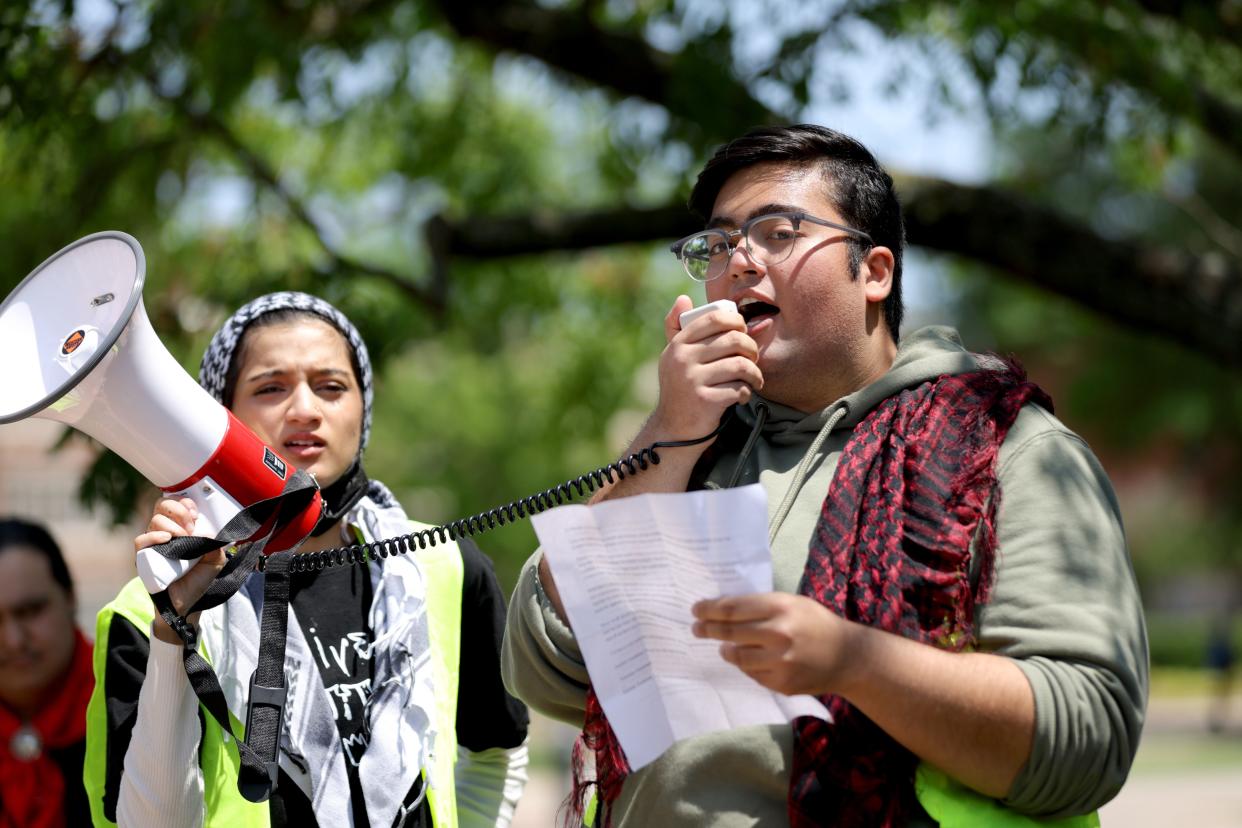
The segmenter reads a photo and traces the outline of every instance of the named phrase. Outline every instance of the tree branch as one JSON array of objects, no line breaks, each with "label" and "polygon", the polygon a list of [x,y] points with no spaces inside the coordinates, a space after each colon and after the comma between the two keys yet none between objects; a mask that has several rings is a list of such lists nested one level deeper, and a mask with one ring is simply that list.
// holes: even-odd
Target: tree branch
[{"label": "tree branch", "polygon": [[[654,49],[640,34],[604,31],[579,11],[561,11],[540,7],[524,0],[493,0],[464,3],[457,0],[435,0],[435,4],[457,34],[497,48],[524,52],[548,64],[624,95],[634,95],[668,108],[682,123],[697,127],[718,140],[728,140],[752,125],[779,121],[719,64],[709,73],[690,65],[713,59],[716,53],[706,49],[694,54],[674,55]],[[1192,78],[1181,79],[1173,92],[1159,61],[1145,54],[1117,65],[1097,66],[1102,54],[1085,30],[1076,37],[1065,37],[1063,45],[1088,66],[1111,75],[1159,100],[1166,109],[1192,121],[1235,155],[1242,146],[1242,108],[1210,92]],[[1147,0],[1142,4],[1150,13],[1176,18],[1197,31],[1210,30],[1209,16],[1191,10],[1177,0]],[[1225,12],[1222,3],[1220,7],[1221,24],[1227,29],[1239,27]],[[715,93],[709,97],[698,94],[703,84],[712,83]],[[704,101],[730,100],[728,107],[704,106]]]},{"label": "tree branch", "polygon": [[[209,112],[196,112],[187,107],[184,97],[160,96],[171,103],[185,119],[201,130],[212,135],[229,149],[253,178],[277,196],[290,212],[294,219],[308,229],[334,269],[354,272],[381,279],[396,287],[435,316],[441,316],[446,308],[444,285],[434,282],[430,288],[426,288],[389,269],[353,258],[339,251],[328,239],[303,202],[287,188],[274,169],[261,157],[247,146],[226,124]],[[160,95],[158,85],[149,79],[149,85],[155,94]]]},{"label": "tree branch", "polygon": [[1138,0],[1138,4],[1150,15],[1172,19],[1179,24],[1208,38],[1217,39],[1234,46],[1242,42],[1242,8],[1235,2],[1222,1],[1205,3],[1200,0],[1189,2],[1185,0]]},{"label": "tree branch", "polygon": [[[727,140],[752,125],[778,120],[743,85],[728,74],[726,59],[704,51],[692,54],[674,54],[655,49],[639,33],[603,30],[581,10],[555,10],[521,0],[478,0],[469,3],[458,0],[433,0],[436,7],[458,35],[498,50],[512,50],[530,55],[551,66],[626,96],[636,96],[665,107],[691,128],[698,128],[714,140]],[[712,84],[712,95],[702,95],[703,84]],[[699,67],[708,60],[714,64],[707,73]],[[730,102],[725,108],[717,105],[722,99]]]},{"label": "tree branch", "polygon": [[1133,329],[1158,333],[1235,368],[1242,368],[1242,269],[1218,253],[1200,254],[1126,240],[1109,240],[1045,208],[993,188],[961,186],[942,181],[912,181],[905,190],[907,230],[910,243],[967,257],[998,269],[1044,289],[1063,296]]},{"label": "tree branch", "polygon": [[1242,145],[1242,108],[1210,91],[1195,77],[1170,75],[1160,60],[1148,54],[1133,54],[1121,56],[1094,47],[1090,34],[1084,29],[1077,38],[1067,37],[1063,40],[1064,47],[1071,52],[1089,69],[1098,72],[1105,81],[1112,77],[1156,101],[1166,111],[1188,121],[1216,140],[1223,149],[1237,156]]},{"label": "tree branch", "polygon": [[[1242,269],[1216,254],[1202,255],[1126,241],[1110,241],[1046,209],[991,188],[967,187],[936,180],[902,179],[907,225],[910,243],[963,256],[1070,299],[1133,329],[1158,333],[1234,368],[1242,368]],[[475,217],[456,223],[437,218],[444,256],[463,256],[483,259],[581,249],[624,242],[651,242],[679,237],[700,227],[681,204],[645,210],[614,210],[554,216]]]},{"label": "tree branch", "polygon": [[[1235,367],[1242,367],[1242,277],[1236,264],[1220,258],[1106,240],[1048,210],[1031,205],[993,189],[962,187],[942,181],[922,181],[906,199],[911,242],[975,259],[1067,297],[1131,327],[1158,332]],[[438,0],[437,5],[458,34],[498,47],[516,49],[621,93],[638,95],[684,115],[670,100],[674,72],[668,56],[651,48],[641,37],[602,32],[579,16],[508,0],[493,0],[485,5]],[[513,217],[441,226],[446,253],[487,257],[583,248],[608,243],[674,238],[690,230],[678,206],[645,211],[611,211],[555,217]],[[1229,147],[1242,146],[1242,111],[1199,91],[1191,104],[1170,102],[1174,110],[1198,117],[1202,127]],[[1154,82],[1153,69],[1130,68],[1131,82]],[[744,89],[740,90],[745,111],[758,106]],[[737,120],[755,122],[749,114]]]}]

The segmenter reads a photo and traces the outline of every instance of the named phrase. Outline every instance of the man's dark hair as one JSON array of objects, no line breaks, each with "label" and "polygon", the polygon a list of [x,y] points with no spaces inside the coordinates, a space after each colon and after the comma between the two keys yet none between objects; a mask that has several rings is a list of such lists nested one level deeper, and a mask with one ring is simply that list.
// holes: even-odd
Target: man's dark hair
[{"label": "man's dark hair", "polygon": [[[824,179],[827,196],[845,223],[870,235],[876,245],[888,247],[895,257],[891,291],[883,304],[884,317],[892,338],[897,341],[904,310],[901,289],[902,261],[905,233],[901,208],[890,177],[861,142],[834,130],[813,124],[757,127],[720,148],[700,172],[689,200],[689,208],[704,221],[710,220],[715,201],[726,181],[736,173],[757,164],[771,162],[818,170]],[[856,276],[860,265],[869,248],[865,240],[851,237],[849,243],[851,272]]]},{"label": "man's dark hair", "polygon": [[48,561],[53,579],[61,586],[71,598],[74,594],[73,584],[65,561],[58,545],[43,526],[18,518],[0,518],[0,555],[10,548],[19,546],[31,549],[43,555]]}]

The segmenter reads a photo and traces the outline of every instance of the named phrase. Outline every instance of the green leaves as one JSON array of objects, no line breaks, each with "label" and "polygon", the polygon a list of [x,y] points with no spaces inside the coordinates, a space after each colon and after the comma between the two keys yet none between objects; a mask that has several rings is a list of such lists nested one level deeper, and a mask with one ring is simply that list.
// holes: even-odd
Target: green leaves
[{"label": "green leaves", "polygon": [[[1172,15],[1163,4],[1141,2],[853,0],[841,4],[674,2],[327,0],[87,4],[11,1],[0,5],[0,285],[6,292],[48,255],[89,232],[114,227],[139,237],[148,258],[146,304],[159,337],[192,374],[210,334],[229,311],[264,291],[296,288],[327,297],[354,319],[370,344],[380,375],[376,440],[367,463],[425,520],[446,520],[498,505],[614,459],[650,404],[636,389],[663,343],[659,322],[681,286],[678,267],[663,250],[699,165],[719,144],[755,124],[841,111],[845,102],[903,92],[918,82],[927,118],[952,118],[985,102],[999,147],[994,185],[1028,225],[1005,224],[989,209],[937,223],[934,202],[910,199],[921,242],[1054,290],[1093,279],[1074,256],[1013,263],[1014,235],[1046,240],[1072,222],[1078,244],[1116,250],[1115,262],[1166,255],[1173,275],[1218,315],[1177,317],[1150,285],[1070,293],[1108,318],[1167,318],[1159,336],[1192,343],[1205,358],[1112,330],[1040,290],[993,289],[993,273],[967,284],[958,312],[975,335],[1052,367],[1072,418],[1110,423],[1103,439],[1128,452],[1165,440],[1237,452],[1237,397],[1204,389],[1230,385],[1230,372],[1213,366],[1237,328],[1237,262],[1242,261],[1239,86],[1242,69],[1237,23],[1203,6]],[[125,515],[142,485],[113,459],[104,459],[84,484],[83,493]],[[507,529],[484,542],[510,573],[532,544],[525,530]],[[469,227],[471,258],[453,253],[444,232]],[[1237,504],[1239,485],[1228,480],[1212,490],[1221,504]]]}]

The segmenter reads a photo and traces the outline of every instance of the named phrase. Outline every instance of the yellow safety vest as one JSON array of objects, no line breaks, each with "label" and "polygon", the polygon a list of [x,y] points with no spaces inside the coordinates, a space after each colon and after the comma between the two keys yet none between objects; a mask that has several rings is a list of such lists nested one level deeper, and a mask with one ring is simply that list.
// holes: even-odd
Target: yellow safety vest
[{"label": "yellow safety vest", "polygon": [[919,765],[915,779],[915,790],[919,801],[927,812],[943,828],[1069,828],[1099,828],[1100,822],[1097,812],[1081,816],[1044,820],[1023,815],[1006,807],[999,801],[976,792],[957,782],[936,767],[924,762]]},{"label": "yellow safety vest", "polygon": [[[443,543],[415,552],[425,584],[431,650],[435,700],[434,717],[437,735],[431,750],[427,796],[436,828],[457,828],[454,770],[457,750],[455,726],[459,671],[462,590],[464,577],[461,553],[455,543]],[[116,825],[104,815],[107,753],[106,680],[105,674],[109,632],[113,617],[119,615],[145,634],[155,616],[150,596],[137,577],[97,614],[94,659],[95,688],[87,706],[87,737],[83,776],[95,828]],[[204,784],[204,828],[269,828],[269,803],[252,803],[241,797],[236,784],[241,763],[235,741],[228,739],[210,714],[206,714],[200,750],[200,762]],[[244,725],[230,714],[230,722],[236,734],[244,734]],[[411,532],[430,527],[411,522]],[[200,654],[209,657],[200,643]]]}]

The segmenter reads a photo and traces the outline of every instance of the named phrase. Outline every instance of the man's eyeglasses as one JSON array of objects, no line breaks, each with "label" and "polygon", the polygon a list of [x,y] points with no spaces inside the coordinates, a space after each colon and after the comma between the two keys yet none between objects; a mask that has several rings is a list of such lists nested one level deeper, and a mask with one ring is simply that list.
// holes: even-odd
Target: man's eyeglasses
[{"label": "man's eyeglasses", "polygon": [[752,261],[765,267],[781,263],[789,257],[796,244],[801,223],[808,222],[843,231],[864,240],[870,245],[876,244],[868,234],[859,230],[801,212],[784,212],[762,215],[751,219],[735,230],[713,228],[690,235],[672,244],[669,249],[681,262],[689,276],[697,281],[710,281],[724,274],[740,240],[744,241],[746,251]]}]

